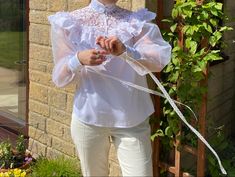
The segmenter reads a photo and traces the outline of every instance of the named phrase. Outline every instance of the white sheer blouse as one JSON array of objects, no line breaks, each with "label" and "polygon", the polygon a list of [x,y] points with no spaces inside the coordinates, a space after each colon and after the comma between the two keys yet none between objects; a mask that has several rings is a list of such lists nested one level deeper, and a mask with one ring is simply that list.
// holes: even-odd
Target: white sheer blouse
[{"label": "white sheer blouse", "polygon": [[[126,61],[122,59],[127,55],[142,63],[149,69],[154,72],[159,72],[167,65],[170,60],[171,52],[171,47],[168,43],[164,41],[158,27],[149,22],[155,18],[155,14],[145,9],[141,9],[135,12],[124,9],[114,4],[104,5],[97,0],[92,0],[88,6],[71,12],[58,12],[48,17],[51,27],[51,37],[54,65],[55,63],[52,76],[54,84],[59,87],[63,87],[73,82],[77,83],[79,79],[79,86],[75,94],[73,109],[79,120],[85,123],[99,126],[110,127],[132,127],[142,122],[155,111],[149,94],[143,92],[127,86],[116,81],[93,72],[91,70],[96,71],[130,82],[147,87],[146,76],[147,72],[139,67],[135,62]],[[117,36],[125,45],[127,49],[125,53],[119,56],[108,55],[106,62],[97,66],[85,66],[80,64],[77,56],[77,52],[91,48],[99,49],[99,46],[95,44],[95,40],[99,35],[106,36]]]}]

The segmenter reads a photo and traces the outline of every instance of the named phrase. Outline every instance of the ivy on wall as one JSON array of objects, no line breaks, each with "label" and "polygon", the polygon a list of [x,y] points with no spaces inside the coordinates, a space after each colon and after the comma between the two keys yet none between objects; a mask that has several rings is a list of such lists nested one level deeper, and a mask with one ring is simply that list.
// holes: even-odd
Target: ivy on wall
[{"label": "ivy on wall", "polygon": [[[222,25],[221,21],[225,21],[225,17],[223,13],[223,4],[214,0],[204,0],[204,2],[193,0],[176,0],[172,12],[171,19],[162,20],[170,24],[170,31],[164,34],[165,38],[172,44],[173,48],[171,61],[165,69],[162,78],[163,84],[168,90],[170,96],[187,105],[197,112],[200,108],[203,96],[207,91],[207,86],[201,84],[207,77],[206,71],[209,63],[213,61],[223,59],[221,55],[221,50],[224,45],[222,41],[223,32],[233,29]],[[156,137],[160,137],[165,150],[166,149],[170,149],[174,146],[176,138],[181,139],[181,143],[186,143],[195,147],[197,144],[197,139],[188,129],[184,128],[183,131],[182,136],[177,136],[180,129],[180,121],[178,117],[167,101],[164,101],[163,106],[163,116],[161,120],[159,129],[152,136],[152,140]],[[191,121],[193,116],[188,110],[181,108],[181,110],[187,119]],[[215,167],[218,164],[214,163]]]}]

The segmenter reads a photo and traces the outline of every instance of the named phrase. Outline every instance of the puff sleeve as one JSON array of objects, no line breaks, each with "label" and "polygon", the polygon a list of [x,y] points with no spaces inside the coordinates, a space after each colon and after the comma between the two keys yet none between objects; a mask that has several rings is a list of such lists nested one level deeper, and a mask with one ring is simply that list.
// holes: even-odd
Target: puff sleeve
[{"label": "puff sleeve", "polygon": [[77,78],[79,72],[78,72],[81,68],[82,66],[77,57],[77,52],[78,52],[69,39],[69,34],[71,31],[75,26],[74,21],[70,18],[68,14],[64,12],[57,12],[56,14],[48,16],[48,19],[51,25],[51,41],[53,57],[54,66],[52,74],[52,79],[56,86],[59,87],[63,87],[67,85],[72,82],[75,78]]},{"label": "puff sleeve", "polygon": [[[153,19],[154,15],[150,16],[151,12],[144,11],[144,13],[142,14],[150,14],[148,19],[144,15],[139,14],[136,18],[137,18],[141,21],[140,25],[136,25],[139,26],[138,30],[136,31],[140,31],[133,37],[133,45],[126,45],[126,50],[120,57],[126,59],[126,57],[130,57],[134,59],[142,64],[146,67],[147,67],[149,71],[154,72],[159,72],[170,62],[171,56],[171,47],[168,42],[166,42],[163,38],[159,29],[158,26],[152,23],[146,21]],[[149,72],[145,70],[136,62],[126,60],[129,65],[139,74],[144,75],[148,73]],[[142,18],[146,18],[147,19],[140,19]]]}]

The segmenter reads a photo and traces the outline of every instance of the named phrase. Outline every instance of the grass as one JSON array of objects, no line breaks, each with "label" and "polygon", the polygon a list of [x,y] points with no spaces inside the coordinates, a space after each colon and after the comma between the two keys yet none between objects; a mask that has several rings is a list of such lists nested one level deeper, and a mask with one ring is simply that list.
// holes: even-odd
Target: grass
[{"label": "grass", "polygon": [[81,175],[78,160],[73,159],[69,159],[65,158],[62,156],[52,159],[49,159],[45,157],[39,157],[38,160],[37,158],[35,164],[31,167],[32,173],[28,176],[33,177],[54,177],[52,176],[59,177],[81,177]]},{"label": "grass", "polygon": [[18,69],[19,67],[19,65],[14,62],[16,62],[21,60],[26,56],[25,54],[26,52],[25,45],[24,45],[26,40],[25,36],[25,32],[14,32],[9,31],[5,32],[0,32],[0,66],[3,67],[13,69]]}]

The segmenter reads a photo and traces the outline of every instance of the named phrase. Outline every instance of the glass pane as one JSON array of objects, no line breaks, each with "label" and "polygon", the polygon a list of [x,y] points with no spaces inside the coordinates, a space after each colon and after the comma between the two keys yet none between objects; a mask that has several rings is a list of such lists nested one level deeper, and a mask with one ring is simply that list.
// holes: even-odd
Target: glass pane
[{"label": "glass pane", "polygon": [[25,23],[26,19],[26,5],[25,0],[0,0],[0,64],[0,117],[4,117],[7,119],[20,123],[24,125],[26,117],[26,75],[27,48],[27,42],[26,27]]}]

